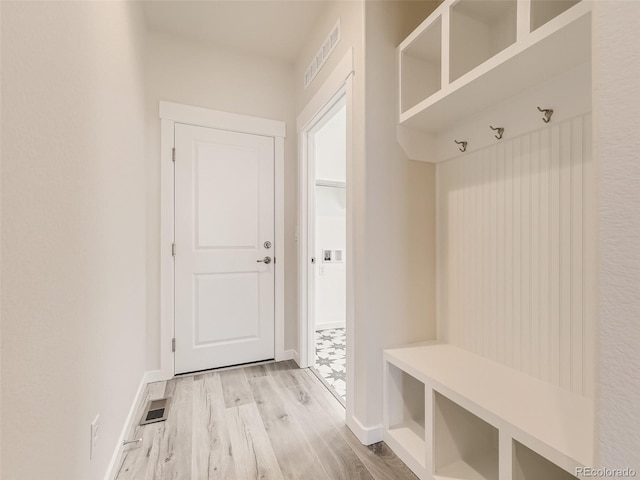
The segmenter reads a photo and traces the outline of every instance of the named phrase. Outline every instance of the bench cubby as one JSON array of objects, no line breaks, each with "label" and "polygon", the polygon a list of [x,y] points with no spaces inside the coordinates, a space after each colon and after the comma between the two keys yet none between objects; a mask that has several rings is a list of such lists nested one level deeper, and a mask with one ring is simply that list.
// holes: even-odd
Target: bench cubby
[{"label": "bench cubby", "polygon": [[539,380],[523,373],[451,345],[435,344],[394,349],[384,351],[384,439],[405,463],[423,480],[531,480],[535,479],[566,480],[577,478],[573,474],[578,467],[591,467],[593,462],[594,409],[592,400]]}]

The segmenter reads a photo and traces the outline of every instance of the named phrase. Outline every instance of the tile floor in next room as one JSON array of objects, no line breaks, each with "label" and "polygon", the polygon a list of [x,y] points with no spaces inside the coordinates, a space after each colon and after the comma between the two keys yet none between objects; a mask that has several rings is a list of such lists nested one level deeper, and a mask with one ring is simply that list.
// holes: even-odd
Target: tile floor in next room
[{"label": "tile floor in next room", "polygon": [[345,328],[331,328],[316,331],[315,340],[315,346],[316,350],[314,367],[327,383],[342,400],[343,405],[346,399],[346,343]]},{"label": "tile floor in next room", "polygon": [[137,424],[149,399],[171,396],[172,400],[166,422],[134,427],[128,439],[143,439],[140,443],[126,447],[116,480],[229,480],[270,479],[287,480],[418,480],[383,442],[368,447],[363,446],[344,424],[344,409],[308,369],[299,369],[293,361],[287,361],[180,377],[168,381],[148,384],[135,417]]}]

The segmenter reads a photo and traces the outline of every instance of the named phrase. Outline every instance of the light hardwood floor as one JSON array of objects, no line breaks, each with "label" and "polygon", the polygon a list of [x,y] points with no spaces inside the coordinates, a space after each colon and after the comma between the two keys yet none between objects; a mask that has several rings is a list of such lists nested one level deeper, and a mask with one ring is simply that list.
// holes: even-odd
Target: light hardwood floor
[{"label": "light hardwood floor", "polygon": [[294,480],[339,480],[346,479],[379,480],[413,480],[417,479],[383,442],[367,448],[362,445],[344,424],[344,409],[311,372],[300,369],[291,361],[287,361],[177,378],[169,381],[149,384],[135,418],[139,421],[148,400],[168,396],[172,398],[167,422],[135,427],[129,438],[142,438],[142,442],[125,448],[116,480]]}]

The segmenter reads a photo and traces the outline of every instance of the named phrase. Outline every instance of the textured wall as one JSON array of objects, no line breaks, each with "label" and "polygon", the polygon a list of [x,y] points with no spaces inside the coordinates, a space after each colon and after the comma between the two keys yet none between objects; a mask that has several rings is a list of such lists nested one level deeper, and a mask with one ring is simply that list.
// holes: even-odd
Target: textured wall
[{"label": "textured wall", "polygon": [[592,293],[595,282],[595,204],[594,171],[591,150],[591,114],[552,124],[548,127],[511,139],[505,139],[492,146],[438,165],[438,257],[440,330],[439,338],[579,394],[592,395],[594,322],[596,306]]},{"label": "textured wall", "polygon": [[595,2],[594,19],[594,113],[596,156],[600,164],[600,267],[599,381],[597,395],[597,416],[600,465],[610,467],[634,467],[640,473],[640,201],[640,139],[638,127],[640,123],[640,90],[637,85],[640,74],[640,37],[637,32],[640,21],[640,5],[636,2]]},{"label": "textured wall", "polygon": [[[91,480],[103,478],[145,368],[145,232],[144,103],[141,54],[144,23],[138,4],[121,2],[2,2],[2,270],[2,430],[3,460],[1,478],[20,480]],[[100,413],[101,423],[95,458],[89,462],[90,423]]]}]

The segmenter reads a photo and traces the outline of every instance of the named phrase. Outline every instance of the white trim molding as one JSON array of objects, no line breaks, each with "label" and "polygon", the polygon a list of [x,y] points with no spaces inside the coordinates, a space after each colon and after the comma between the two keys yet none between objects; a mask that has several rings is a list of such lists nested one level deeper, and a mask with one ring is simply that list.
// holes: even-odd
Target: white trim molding
[{"label": "white trim molding", "polygon": [[122,458],[122,447],[128,433],[129,433],[134,421],[134,415],[144,395],[145,389],[148,383],[151,383],[159,371],[146,371],[143,375],[121,431],[116,443],[115,448],[105,474],[104,480],[115,480]]},{"label": "white trim molding", "polygon": [[285,216],[284,193],[284,139],[286,135],[286,122],[213,110],[192,106],[160,101],[159,110],[161,125],[161,308],[160,356],[161,364],[160,372],[154,373],[154,380],[169,380],[175,375],[174,356],[172,349],[172,340],[174,336],[174,258],[172,254],[172,246],[175,237],[174,226],[174,172],[173,153],[175,124],[184,124],[269,137],[274,139],[275,169],[274,173],[275,237],[275,304],[274,308],[275,322],[274,352],[276,361],[294,358],[284,350],[285,326],[285,283],[284,224]]},{"label": "white trim molding", "polygon": [[275,361],[289,360],[293,360],[297,363],[296,359],[298,355],[297,351],[290,349],[283,352],[282,353],[282,358]]},{"label": "white trim molding", "polygon": [[284,195],[285,189],[284,180],[285,176],[284,157],[284,137],[275,137],[275,175],[274,179],[275,205],[275,244],[274,248],[276,261],[274,265],[275,267],[275,360],[278,361],[287,359],[285,351],[285,253],[284,249],[285,229],[285,202]]},{"label": "white trim molding", "polygon": [[259,135],[277,138],[286,138],[286,123],[281,121],[232,113],[163,101],[160,101],[159,114],[161,119],[171,120],[175,123],[179,123],[230,131]]},{"label": "white trim molding", "polygon": [[384,429],[382,424],[377,425],[370,427],[365,427],[355,416],[351,415],[352,416],[346,415],[346,423],[349,428],[363,445],[369,445],[383,441],[383,437]]}]

